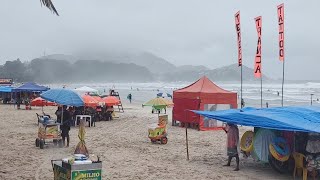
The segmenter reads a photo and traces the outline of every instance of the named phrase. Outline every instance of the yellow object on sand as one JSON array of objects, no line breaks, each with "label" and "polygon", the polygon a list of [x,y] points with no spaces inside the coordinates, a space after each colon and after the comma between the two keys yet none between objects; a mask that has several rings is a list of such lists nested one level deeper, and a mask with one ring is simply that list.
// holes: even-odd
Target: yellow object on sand
[{"label": "yellow object on sand", "polygon": [[112,118],[119,118],[119,115],[113,111],[112,114]]},{"label": "yellow object on sand", "polygon": [[243,135],[240,142],[240,147],[242,151],[247,152],[251,152],[253,149],[253,144],[254,132],[250,131],[246,131]]},{"label": "yellow object on sand", "polygon": [[86,135],[85,128],[85,121],[83,118],[80,122],[78,135],[80,142],[77,144],[74,154],[83,154],[87,156],[89,155],[88,151],[85,144],[85,133]]}]

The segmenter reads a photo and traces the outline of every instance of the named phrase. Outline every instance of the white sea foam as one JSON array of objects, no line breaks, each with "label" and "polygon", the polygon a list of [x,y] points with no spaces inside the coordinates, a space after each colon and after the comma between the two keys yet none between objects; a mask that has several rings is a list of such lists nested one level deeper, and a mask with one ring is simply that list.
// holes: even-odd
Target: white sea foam
[{"label": "white sea foam", "polygon": [[[108,93],[109,89],[116,89],[120,94],[123,100],[130,92],[133,96],[133,100],[140,102],[144,102],[150,99],[156,97],[157,92],[163,92],[172,94],[173,90],[184,87],[191,83],[173,83],[155,82],[153,83],[88,83],[68,84],[67,83],[65,87],[71,89],[78,88],[85,85],[99,90],[99,93],[104,94]],[[297,83],[285,84],[284,89],[284,101],[286,105],[297,105],[295,104],[304,105],[302,104],[309,105],[310,103],[310,94],[314,94],[313,99],[315,100],[320,99],[320,83],[307,82],[309,83]],[[259,105],[261,96],[260,93],[260,83],[248,83],[243,85],[243,97],[246,102],[246,106],[252,106]],[[277,105],[281,106],[281,84],[269,83],[271,84],[263,84],[263,102],[270,102],[269,104]],[[240,84],[231,83],[227,83],[217,82],[216,84],[225,89],[233,92],[237,92],[240,96]],[[65,84],[51,84],[50,87],[53,88],[60,88],[65,85]]]}]

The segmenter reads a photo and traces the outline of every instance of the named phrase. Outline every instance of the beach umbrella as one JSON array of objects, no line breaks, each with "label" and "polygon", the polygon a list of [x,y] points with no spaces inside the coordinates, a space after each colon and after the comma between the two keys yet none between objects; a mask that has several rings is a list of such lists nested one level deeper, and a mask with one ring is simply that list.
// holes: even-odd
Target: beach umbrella
[{"label": "beach umbrella", "polygon": [[99,96],[90,96],[93,98],[97,101],[99,102],[103,102],[103,99]]},{"label": "beach umbrella", "polygon": [[46,106],[56,106],[57,104],[53,102],[47,101],[44,99],[40,97],[38,97],[36,98],[31,101],[31,106],[37,106],[41,107]]},{"label": "beach umbrella", "polygon": [[84,106],[84,103],[81,97],[75,92],[74,91],[62,88],[63,89],[52,89],[45,92],[40,95],[43,99],[62,105],[74,106],[78,107],[80,106]]},{"label": "beach umbrella", "polygon": [[152,99],[147,102],[142,105],[144,106],[162,107],[160,106],[164,107],[171,106],[173,105],[173,102],[171,100],[163,98],[164,97],[158,97],[153,99]]},{"label": "beach umbrella", "polygon": [[142,105],[143,107],[146,106],[152,106],[153,110],[152,111],[153,114],[154,110],[154,109],[160,112],[161,109],[165,109],[166,111],[166,107],[173,106],[173,102],[171,100],[163,98],[164,97],[158,97],[153,99],[152,99]]},{"label": "beach umbrella", "polygon": [[[44,99],[61,105],[74,106],[78,107],[80,106],[84,106],[84,103],[81,97],[75,92],[74,91],[63,88],[61,89],[52,89],[45,92],[39,95]],[[63,122],[63,107],[62,110],[61,122]]]},{"label": "beach umbrella", "polygon": [[76,88],[75,90],[76,92],[81,94],[86,93],[98,93],[98,90],[91,88],[87,86],[82,86],[84,87]]},{"label": "beach umbrella", "polygon": [[85,106],[91,107],[95,107],[99,105],[100,102],[102,102],[102,99],[99,97],[101,100],[100,100],[94,96],[87,95],[83,95],[82,98],[84,102]]},{"label": "beach umbrella", "polygon": [[108,96],[101,99],[103,100],[103,101],[106,105],[111,106],[120,104],[120,101],[117,97],[113,96]]}]

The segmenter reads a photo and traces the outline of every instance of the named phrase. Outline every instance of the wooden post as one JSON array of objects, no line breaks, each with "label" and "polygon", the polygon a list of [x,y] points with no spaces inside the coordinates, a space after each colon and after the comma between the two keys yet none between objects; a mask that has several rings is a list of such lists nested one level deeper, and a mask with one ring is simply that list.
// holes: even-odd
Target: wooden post
[{"label": "wooden post", "polygon": [[189,157],[188,144],[188,133],[187,128],[189,127],[185,126],[186,132],[186,143],[187,155],[187,159],[189,162]]}]

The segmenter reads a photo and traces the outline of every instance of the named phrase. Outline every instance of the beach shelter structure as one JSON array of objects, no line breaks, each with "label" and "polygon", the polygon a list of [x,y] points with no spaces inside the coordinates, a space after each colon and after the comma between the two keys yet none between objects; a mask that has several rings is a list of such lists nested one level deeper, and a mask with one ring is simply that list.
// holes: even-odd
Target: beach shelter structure
[{"label": "beach shelter structure", "polygon": [[184,124],[192,124],[198,126],[198,130],[209,130],[218,129],[222,127],[222,122],[212,119],[204,121],[204,117],[196,114],[189,110],[206,110],[211,111],[227,109],[233,108],[237,108],[237,93],[231,92],[223,89],[218,86],[211,81],[205,76],[204,76],[192,84],[186,87],[177,90],[173,92],[173,103],[174,103],[172,119],[174,126],[177,121]]},{"label": "beach shelter structure", "polygon": [[211,118],[217,119],[224,122],[229,123],[240,125],[247,126],[262,128],[274,130],[302,132],[311,132],[320,133],[320,106],[289,106],[285,107],[264,108],[262,109],[249,107],[241,109],[233,109],[213,112],[205,111],[193,111],[196,113],[206,117]]},{"label": "beach shelter structure", "polygon": [[12,91],[13,87],[9,86],[0,86],[0,96],[3,100],[4,105],[5,103],[9,103],[11,101],[12,95]]},{"label": "beach shelter structure", "polygon": [[44,86],[42,86],[32,82],[27,82],[29,83],[26,83],[16,88],[12,89],[13,92],[41,92],[49,90],[49,88]]},{"label": "beach shelter structure", "polygon": [[0,86],[0,93],[11,93],[12,91],[13,87],[9,86]]}]

